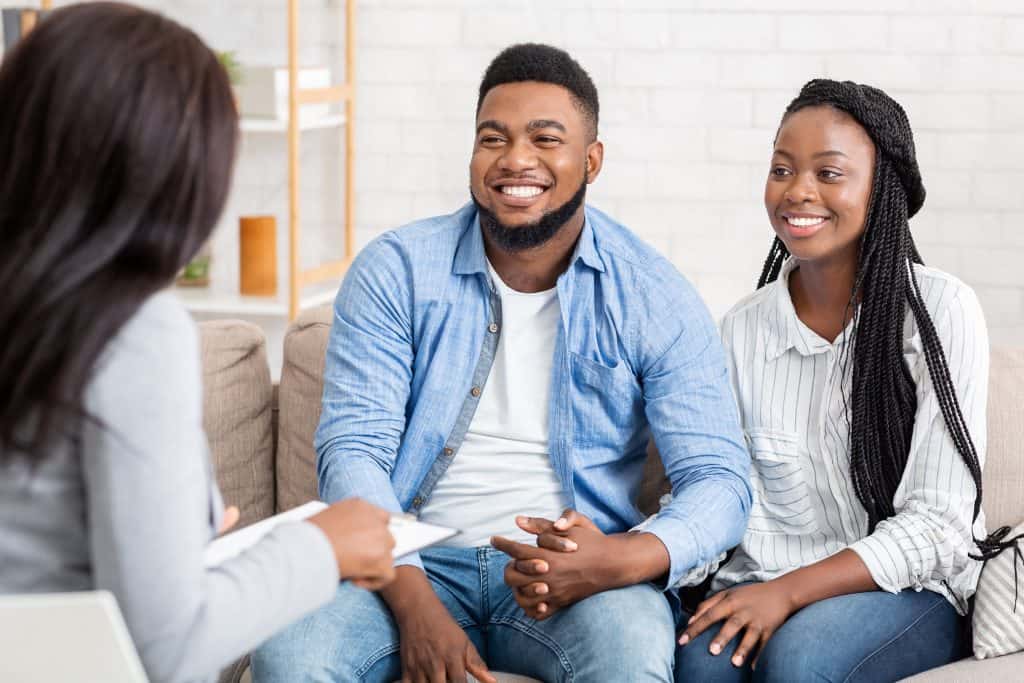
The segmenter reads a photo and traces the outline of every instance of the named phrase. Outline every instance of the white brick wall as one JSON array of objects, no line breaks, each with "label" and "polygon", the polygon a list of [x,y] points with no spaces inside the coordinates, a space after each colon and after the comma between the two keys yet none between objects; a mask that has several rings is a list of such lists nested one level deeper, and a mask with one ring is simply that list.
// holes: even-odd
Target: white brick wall
[{"label": "white brick wall", "polygon": [[[1024,344],[1024,24],[1024,3],[1017,0],[862,0],[856,4],[798,0],[364,0],[359,3],[359,80],[357,173],[359,238],[362,243],[384,230],[425,215],[452,210],[465,201],[476,84],[490,58],[511,41],[544,40],[566,48],[592,73],[602,98],[601,138],[606,142],[606,168],[589,195],[592,202],[607,209],[664,252],[696,283],[717,315],[751,288],[772,235],[760,202],[773,134],[783,108],[805,80],[817,76],[859,80],[882,87],[904,104],[915,128],[928,201],[913,226],[925,260],[956,274],[975,287],[986,310],[992,337],[997,342]],[[145,0],[197,28],[218,49],[236,49],[244,60],[264,62],[284,60],[283,0]],[[247,137],[233,199],[218,243],[222,278],[233,278],[234,220],[239,212],[274,211],[284,216],[283,140]],[[331,161],[331,137],[318,134],[308,138],[305,166],[309,201],[329,225],[341,174],[319,174]],[[321,61],[340,40],[330,21],[340,21],[338,0],[302,0],[306,13],[304,59]],[[0,0],[1,7],[24,0]]]}]

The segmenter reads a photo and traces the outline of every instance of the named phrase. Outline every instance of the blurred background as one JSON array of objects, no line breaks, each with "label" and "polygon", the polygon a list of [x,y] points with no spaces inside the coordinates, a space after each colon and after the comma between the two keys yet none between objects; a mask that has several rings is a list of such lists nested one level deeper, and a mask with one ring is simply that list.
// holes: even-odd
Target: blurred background
[{"label": "blurred background", "polygon": [[[985,310],[993,342],[1024,344],[1024,23],[1024,2],[1013,0],[863,0],[854,4],[803,0],[359,0],[356,4],[356,78],[354,170],[356,244],[360,246],[382,232],[418,218],[453,211],[468,200],[468,173],[477,85],[487,63],[503,46],[520,41],[547,42],[568,49],[594,77],[601,99],[600,136],[606,146],[605,167],[587,200],[616,217],[667,256],[699,288],[716,318],[753,288],[772,236],[761,200],[775,130],[784,107],[807,79],[820,76],[861,81],[881,87],[904,105],[914,128],[928,200],[911,225],[926,263],[951,272],[975,288]],[[238,288],[238,216],[270,213],[278,218],[279,279],[286,275],[287,190],[286,137],[278,133],[245,132],[232,197],[214,240],[210,289],[229,292]],[[285,66],[287,57],[286,0],[144,0],[138,3],[161,11],[193,28],[216,50],[229,51],[242,66]],[[343,136],[335,126],[302,133],[303,263],[343,255]],[[344,75],[344,1],[300,0],[299,60],[304,67],[327,66],[336,81]],[[271,335],[272,365],[284,324],[278,315],[241,313],[261,323]],[[31,5],[27,0],[0,0],[0,8]]]}]

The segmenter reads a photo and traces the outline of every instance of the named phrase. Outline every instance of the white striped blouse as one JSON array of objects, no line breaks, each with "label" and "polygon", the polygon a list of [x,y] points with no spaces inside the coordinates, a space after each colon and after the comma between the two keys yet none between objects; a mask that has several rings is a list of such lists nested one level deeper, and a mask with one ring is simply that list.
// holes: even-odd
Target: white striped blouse
[{"label": "white striped blouse", "polygon": [[[868,515],[854,492],[849,469],[849,427],[844,410],[844,391],[849,395],[851,371],[842,372],[841,352],[850,328],[830,344],[798,320],[788,290],[788,276],[795,264],[790,258],[777,280],[742,300],[723,318],[722,331],[744,429],[752,457],[753,505],[748,530],[733,556],[717,573],[713,586],[716,590],[745,581],[766,581],[849,548],[858,554],[882,590],[927,589],[944,595],[962,613],[976,585],[981,564],[967,557],[973,551],[972,518],[976,488],[949,435],[929,376],[917,327],[909,312],[904,329],[903,352],[917,387],[917,411],[907,467],[894,497],[895,516],[883,521],[868,535]],[[957,279],[932,268],[914,266],[925,305],[935,325],[965,420],[983,464],[986,444],[986,408],[989,354],[988,338],[982,311],[973,291]],[[985,537],[983,516],[973,526],[977,538]]]}]

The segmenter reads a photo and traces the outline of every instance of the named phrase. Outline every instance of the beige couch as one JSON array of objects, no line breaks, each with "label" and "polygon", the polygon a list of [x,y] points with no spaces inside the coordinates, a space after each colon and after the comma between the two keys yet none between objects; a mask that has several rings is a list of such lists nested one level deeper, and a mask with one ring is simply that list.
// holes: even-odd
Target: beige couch
[{"label": "beige couch", "polygon": [[[324,357],[330,322],[328,306],[303,313],[289,329],[284,342],[284,363],[278,388],[271,384],[263,335],[257,327],[240,321],[214,321],[201,324],[205,401],[205,426],[209,437],[217,475],[226,502],[240,506],[243,525],[317,497],[315,455],[311,442],[319,416]],[[1024,521],[1024,460],[1020,456],[1024,433],[1024,349],[994,349],[992,355],[989,412],[988,455],[985,472],[985,508],[990,528]],[[1024,653],[985,661],[967,660],[914,677],[915,682],[942,682],[1024,680]],[[663,485],[663,473],[651,462],[641,506],[649,508]],[[223,681],[237,681],[245,665],[241,662],[224,673]]]}]

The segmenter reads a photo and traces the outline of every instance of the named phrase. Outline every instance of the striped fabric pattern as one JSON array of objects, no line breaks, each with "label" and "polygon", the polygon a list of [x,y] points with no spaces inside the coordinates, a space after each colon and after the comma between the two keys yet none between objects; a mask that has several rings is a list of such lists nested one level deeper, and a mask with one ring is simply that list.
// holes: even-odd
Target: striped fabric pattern
[{"label": "striped fabric pattern", "polygon": [[[796,264],[789,258],[778,279],[744,299],[723,318],[722,332],[746,439],[751,453],[751,480],[754,498],[748,529],[737,551],[715,576],[714,590],[746,581],[766,581],[849,548],[861,557],[880,589],[894,593],[907,588],[940,592],[964,615],[981,566],[967,556],[975,550],[972,537],[985,538],[983,517],[971,524],[975,491],[972,479],[947,430],[928,372],[918,329],[908,313],[904,330],[904,355],[916,384],[918,404],[908,464],[893,501],[897,514],[882,522],[869,535],[867,514],[853,489],[849,464],[849,428],[845,402],[850,390],[852,369],[843,362],[847,333],[830,343],[799,321],[788,291],[788,277]],[[926,308],[934,322],[967,425],[983,464],[986,444],[986,408],[989,361],[987,330],[975,292],[957,279],[933,268],[914,266]]]},{"label": "striped fabric pattern", "polygon": [[[975,658],[980,659],[996,657],[1024,650],[1024,539],[1019,539],[1015,548],[1010,548],[986,562],[977,587],[973,617],[973,643]],[[1024,533],[1024,523],[1010,532],[1010,539]]]}]

